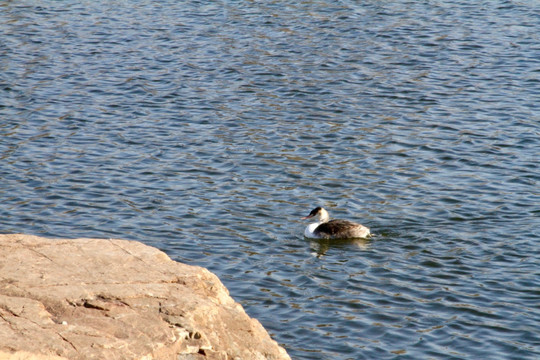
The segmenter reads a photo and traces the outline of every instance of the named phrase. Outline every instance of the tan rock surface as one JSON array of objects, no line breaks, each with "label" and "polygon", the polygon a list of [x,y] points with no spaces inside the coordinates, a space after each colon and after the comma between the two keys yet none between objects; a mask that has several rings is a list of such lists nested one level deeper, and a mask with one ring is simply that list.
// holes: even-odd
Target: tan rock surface
[{"label": "tan rock surface", "polygon": [[227,290],[217,277],[205,269],[176,262],[159,250],[134,241],[91,239],[47,239],[34,236],[16,234],[0,236],[0,359],[173,359],[177,360],[228,359],[290,359],[285,350],[276,344],[257,320],[249,318],[241,306],[230,297]]}]

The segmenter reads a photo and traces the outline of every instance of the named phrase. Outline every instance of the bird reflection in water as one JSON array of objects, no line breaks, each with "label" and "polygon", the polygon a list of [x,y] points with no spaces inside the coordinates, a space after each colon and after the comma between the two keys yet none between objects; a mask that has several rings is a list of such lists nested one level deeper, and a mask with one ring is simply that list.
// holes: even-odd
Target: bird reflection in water
[{"label": "bird reflection in water", "polygon": [[312,254],[318,258],[319,258],[325,255],[331,249],[341,249],[349,247],[353,247],[355,249],[363,250],[367,250],[371,242],[371,239],[359,238],[353,238],[351,239],[338,239],[340,240],[332,239],[334,240],[326,239],[310,239],[310,248],[316,252]]}]

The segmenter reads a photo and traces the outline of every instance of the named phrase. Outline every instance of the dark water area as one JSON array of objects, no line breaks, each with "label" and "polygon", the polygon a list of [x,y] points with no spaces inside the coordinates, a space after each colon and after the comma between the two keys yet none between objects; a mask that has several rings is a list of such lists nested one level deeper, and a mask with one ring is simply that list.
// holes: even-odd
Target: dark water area
[{"label": "dark water area", "polygon": [[[186,2],[166,1],[58,2],[20,1],[0,3],[0,231],[27,233],[51,237],[132,238],[164,250],[172,259],[209,268],[220,277],[235,298],[285,347],[293,359],[536,359],[540,358],[540,60],[540,5],[534,1],[410,1]],[[365,241],[320,242],[303,239],[304,222],[299,219],[316,206],[324,206],[332,216],[362,222],[376,235]]]}]

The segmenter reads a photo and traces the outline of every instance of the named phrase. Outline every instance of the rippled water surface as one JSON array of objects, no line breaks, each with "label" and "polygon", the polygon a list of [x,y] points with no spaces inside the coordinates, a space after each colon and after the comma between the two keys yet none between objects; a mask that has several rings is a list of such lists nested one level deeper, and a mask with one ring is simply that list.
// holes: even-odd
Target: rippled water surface
[{"label": "rippled water surface", "polygon": [[[111,237],[135,239],[162,249],[178,261],[204,266],[217,274],[252,317],[257,317],[294,359],[536,359],[540,357],[540,170],[540,7],[537,1],[320,1],[280,2],[116,1],[0,2],[0,231],[63,237]],[[371,240],[330,243],[304,240],[301,217],[320,204],[334,216],[358,221],[370,227],[375,235]]]}]

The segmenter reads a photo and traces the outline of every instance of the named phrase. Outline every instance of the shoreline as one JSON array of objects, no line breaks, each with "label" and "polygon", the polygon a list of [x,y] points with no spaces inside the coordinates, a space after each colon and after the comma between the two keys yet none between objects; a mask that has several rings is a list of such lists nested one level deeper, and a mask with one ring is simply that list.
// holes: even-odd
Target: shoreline
[{"label": "shoreline", "polygon": [[0,359],[8,358],[59,359],[113,358],[118,359],[277,359],[290,359],[285,350],[276,343],[258,321],[249,317],[241,306],[231,298],[228,291],[216,275],[204,268],[184,264],[171,260],[164,252],[136,241],[95,239],[53,239],[21,234],[0,235],[0,333],[3,340],[0,346]]}]

